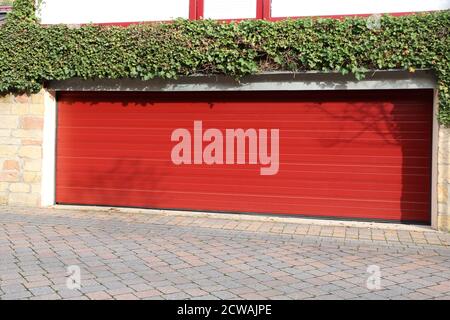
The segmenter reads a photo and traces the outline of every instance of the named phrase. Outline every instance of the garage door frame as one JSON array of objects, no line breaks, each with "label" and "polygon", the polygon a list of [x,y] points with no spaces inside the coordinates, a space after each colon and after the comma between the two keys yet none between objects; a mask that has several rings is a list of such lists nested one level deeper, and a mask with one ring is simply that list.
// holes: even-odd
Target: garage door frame
[{"label": "garage door frame", "polygon": [[365,79],[356,82],[353,76],[344,76],[337,73],[308,72],[302,73],[280,72],[274,72],[257,75],[247,76],[239,83],[225,76],[195,76],[183,77],[177,80],[166,80],[156,79],[148,81],[142,81],[133,79],[113,80],[108,79],[98,80],[88,80],[74,79],[50,82],[46,87],[43,144],[42,190],[41,201],[42,206],[55,206],[56,150],[57,102],[55,98],[57,91],[125,91],[158,92],[221,91],[284,91],[355,90],[434,89],[432,151],[431,226],[437,230],[438,207],[437,190],[437,162],[439,127],[436,115],[438,108],[437,82],[432,72],[427,70],[420,70],[413,73],[394,71],[375,71],[367,73]]}]

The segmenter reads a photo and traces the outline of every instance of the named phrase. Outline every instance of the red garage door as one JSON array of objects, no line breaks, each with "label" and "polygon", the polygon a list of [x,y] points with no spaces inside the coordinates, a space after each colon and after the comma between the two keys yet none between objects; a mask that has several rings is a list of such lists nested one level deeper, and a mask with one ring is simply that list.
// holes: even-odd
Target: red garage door
[{"label": "red garage door", "polygon": [[58,98],[57,173],[56,203],[236,212],[265,213],[409,221],[430,223],[432,108],[432,90],[407,91],[393,90],[389,91],[356,91],[217,93],[60,93]]}]

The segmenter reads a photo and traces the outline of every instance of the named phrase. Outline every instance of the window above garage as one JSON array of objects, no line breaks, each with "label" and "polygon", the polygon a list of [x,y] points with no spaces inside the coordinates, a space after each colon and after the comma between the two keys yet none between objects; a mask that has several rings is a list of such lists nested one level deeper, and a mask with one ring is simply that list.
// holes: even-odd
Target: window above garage
[{"label": "window above garage", "polygon": [[258,2],[262,2],[255,0],[202,0],[203,10],[199,13],[203,18],[208,19],[224,20],[229,19],[248,19],[263,18],[260,15],[261,12],[258,12]]},{"label": "window above garage", "polygon": [[66,0],[45,0],[40,9],[40,13],[41,23],[46,24],[76,24],[99,23],[123,23],[134,22],[157,21],[164,21],[173,20],[177,18],[190,18],[190,0],[154,0],[150,1],[134,0]]},{"label": "window above garage", "polygon": [[4,23],[6,19],[6,16],[9,11],[11,11],[11,7],[12,1],[2,1],[0,0],[0,25]]}]

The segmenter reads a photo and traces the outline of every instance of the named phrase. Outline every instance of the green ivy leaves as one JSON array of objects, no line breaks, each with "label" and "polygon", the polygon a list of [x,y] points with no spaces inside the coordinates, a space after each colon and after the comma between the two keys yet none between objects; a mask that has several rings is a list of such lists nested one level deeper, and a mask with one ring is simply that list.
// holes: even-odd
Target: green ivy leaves
[{"label": "green ivy leaves", "polygon": [[438,78],[440,109],[438,117],[442,124],[450,124],[450,11],[412,15],[399,17],[383,16],[379,28],[369,28],[365,18],[333,19],[302,19],[271,22],[258,20],[235,23],[222,23],[208,20],[202,21],[177,20],[171,23],[140,24],[126,27],[83,26],[75,29],[65,26],[42,26],[37,23],[33,6],[35,0],[16,0],[6,24],[0,28],[0,93],[38,91],[46,81],[79,77],[84,79],[107,78],[136,78],[146,80],[157,77],[171,79],[181,75],[204,74],[225,74],[237,79],[249,74],[275,70],[298,71],[334,71],[344,74],[353,73],[357,79],[362,79],[368,70],[404,69],[412,72],[416,69],[433,69]]}]

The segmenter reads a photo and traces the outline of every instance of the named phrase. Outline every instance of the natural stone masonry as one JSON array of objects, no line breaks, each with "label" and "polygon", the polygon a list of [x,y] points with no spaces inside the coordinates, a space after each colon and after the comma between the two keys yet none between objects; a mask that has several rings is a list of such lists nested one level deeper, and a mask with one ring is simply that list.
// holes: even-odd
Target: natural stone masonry
[{"label": "natural stone masonry", "polygon": [[450,217],[449,198],[448,194],[450,189],[450,143],[450,128],[441,127],[439,131],[438,156],[438,185],[437,189],[438,205],[438,226],[440,230],[450,231]]},{"label": "natural stone masonry", "polygon": [[42,136],[44,116],[44,90],[38,94],[32,95],[18,95],[20,96],[8,95],[0,98],[0,205],[20,205],[36,207],[40,205],[40,190],[42,158]]}]

